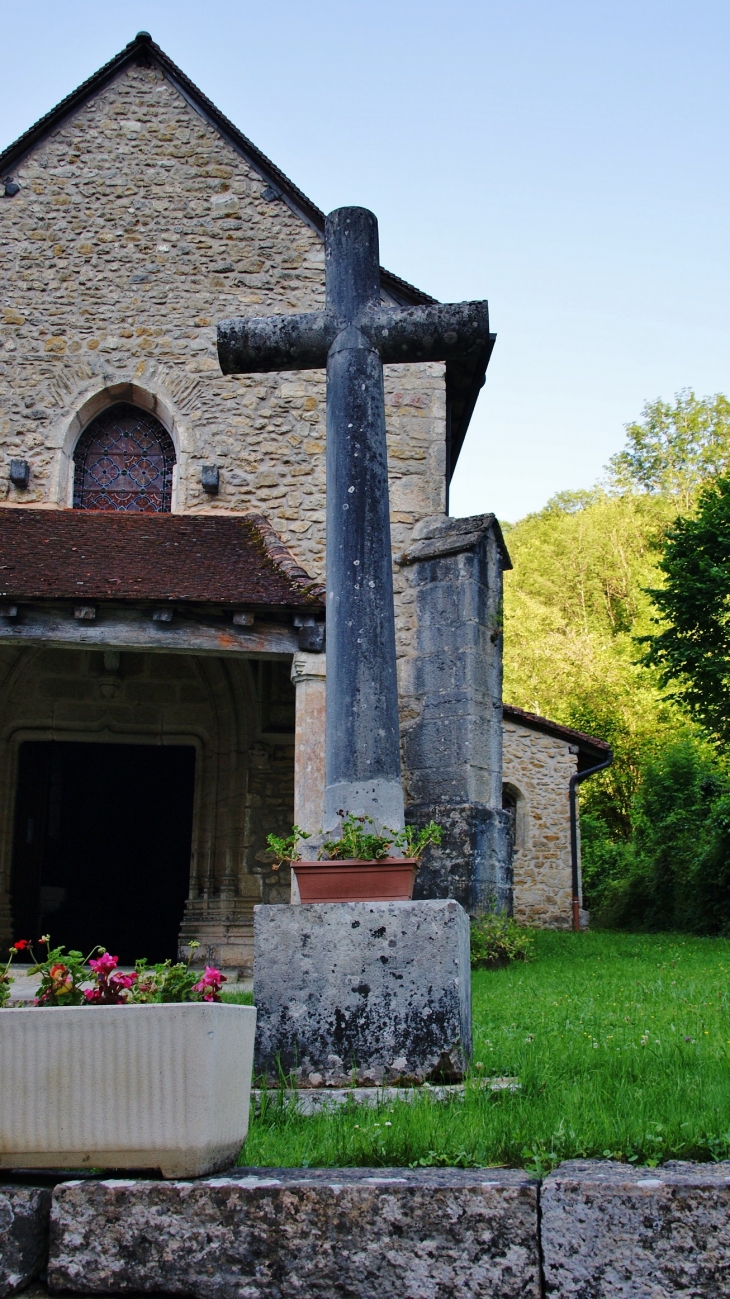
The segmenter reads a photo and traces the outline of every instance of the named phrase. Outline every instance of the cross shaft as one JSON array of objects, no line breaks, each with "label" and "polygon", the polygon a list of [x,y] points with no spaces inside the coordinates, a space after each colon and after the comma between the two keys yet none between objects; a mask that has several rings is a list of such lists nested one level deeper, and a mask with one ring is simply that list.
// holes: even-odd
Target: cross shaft
[{"label": "cross shaft", "polygon": [[327,667],[325,831],[337,829],[341,811],[370,815],[378,827],[400,828],[404,819],[401,777],[385,417],[382,365],[456,359],[489,343],[488,307],[485,301],[397,308],[384,307],[381,302],[377,218],[362,208],[341,208],[328,215],[325,226],[326,304],[323,312],[226,320],[218,325],[218,354],[223,374],[327,368]]}]

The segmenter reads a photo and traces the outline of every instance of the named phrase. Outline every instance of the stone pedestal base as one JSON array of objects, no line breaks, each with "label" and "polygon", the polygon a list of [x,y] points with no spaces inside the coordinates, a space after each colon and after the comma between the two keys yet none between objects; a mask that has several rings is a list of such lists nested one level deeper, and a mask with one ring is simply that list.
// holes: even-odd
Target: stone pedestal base
[{"label": "stone pedestal base", "polygon": [[190,954],[188,945],[192,940],[201,943],[192,962],[194,968],[209,964],[221,970],[231,980],[251,978],[253,970],[254,939],[253,928],[253,902],[246,899],[235,899],[221,905],[218,899],[208,902],[202,900],[188,900],[179,938],[180,959],[187,960]]},{"label": "stone pedestal base", "polygon": [[284,1071],[302,1086],[380,1085],[400,1082],[459,1081],[471,1053],[471,995],[468,916],[456,901],[443,901],[312,904],[293,907],[257,906],[254,912],[255,951],[254,998],[258,1013],[255,1072],[276,1085]]},{"label": "stone pedestal base", "polygon": [[472,916],[495,909],[511,916],[513,909],[512,825],[509,813],[477,803],[457,804],[410,804],[406,811],[407,822],[421,826],[434,819],[443,828],[442,846],[428,850],[417,877],[414,893],[415,898],[455,898]]}]

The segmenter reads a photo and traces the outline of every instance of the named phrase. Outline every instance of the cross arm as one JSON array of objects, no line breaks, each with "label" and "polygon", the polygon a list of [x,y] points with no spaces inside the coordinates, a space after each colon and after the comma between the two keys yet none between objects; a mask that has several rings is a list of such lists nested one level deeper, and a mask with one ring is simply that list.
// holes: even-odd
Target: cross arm
[{"label": "cross arm", "polygon": [[484,300],[451,304],[432,304],[415,306],[410,308],[384,308],[364,314],[359,323],[361,329],[378,351],[384,364],[455,360],[490,343],[488,303]]},{"label": "cross arm", "polygon": [[[366,310],[354,322],[378,352],[384,364],[456,360],[493,342],[489,329],[488,305],[486,300],[453,304],[432,304],[403,308],[379,308]],[[262,317],[234,318],[220,322],[218,328],[218,354],[222,372],[226,374],[297,370],[325,367],[330,346],[344,324],[331,311]]]},{"label": "cross arm", "polygon": [[328,351],[338,331],[337,322],[325,312],[316,312],[264,317],[234,318],[222,321],[218,324],[218,357],[223,374],[250,373],[321,368],[326,367]]}]

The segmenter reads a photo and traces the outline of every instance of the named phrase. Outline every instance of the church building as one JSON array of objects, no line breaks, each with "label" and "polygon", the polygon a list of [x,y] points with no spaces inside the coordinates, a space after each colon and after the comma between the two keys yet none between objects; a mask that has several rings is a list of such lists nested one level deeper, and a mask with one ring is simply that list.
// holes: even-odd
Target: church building
[{"label": "church building", "polygon": [[[251,968],[253,905],[291,900],[288,872],[273,870],[266,834],[322,828],[326,673],[325,556],[325,379],[323,371],[223,377],[216,353],[216,324],[228,317],[318,310],[324,305],[324,215],[190,81],[144,32],[0,155],[0,223],[3,259],[0,356],[0,951],[14,939],[41,935],[85,950],[100,942],[126,961],[174,957],[181,943],[200,941],[200,956],[245,975]],[[455,520],[448,515],[448,487],[488,365],[491,344],[460,361],[384,367],[404,792],[408,820],[439,820],[446,836],[419,873],[416,896],[454,896],[472,909],[495,902],[528,923],[569,926],[571,886],[568,780],[611,754],[605,744],[514,708],[501,711],[502,579],[511,562],[494,515]],[[385,304],[412,307],[434,299],[383,269],[380,284]]]}]

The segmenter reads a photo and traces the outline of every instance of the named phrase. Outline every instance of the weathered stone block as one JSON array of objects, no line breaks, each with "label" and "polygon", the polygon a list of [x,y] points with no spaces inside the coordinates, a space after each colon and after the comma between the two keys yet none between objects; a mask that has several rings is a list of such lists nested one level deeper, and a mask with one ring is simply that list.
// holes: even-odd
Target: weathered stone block
[{"label": "weathered stone block", "polygon": [[308,1170],[242,1169],[239,1176],[191,1183],[130,1182],[66,1183],[54,1193],[49,1281],[51,1289],[82,1293],[167,1292],[212,1299],[278,1299],[295,1294],[301,1299],[383,1299],[387,1297],[471,1299],[537,1299],[540,1295],[536,1184],[523,1172],[499,1169],[368,1169]]},{"label": "weathered stone block", "polygon": [[47,1254],[51,1192],[50,1188],[18,1184],[0,1185],[0,1299],[22,1290],[45,1266]]},{"label": "weathered stone block", "polygon": [[408,822],[420,826],[434,818],[444,831],[440,847],[429,849],[417,877],[414,892],[416,898],[435,897],[456,898],[471,915],[493,910],[512,914],[512,827],[508,812],[476,803],[455,804],[446,800],[442,803],[428,801],[408,804],[406,812]]},{"label": "weathered stone block", "polygon": [[458,1081],[471,1053],[471,991],[468,918],[457,901],[348,903],[295,906],[256,906],[254,913],[254,998],[258,1013],[254,1071],[276,1082],[282,1068],[305,1085],[345,1085],[354,1078],[367,1085],[404,1079]]},{"label": "weathered stone block", "polygon": [[635,1167],[610,1162],[568,1161],[546,1179],[541,1192],[543,1254],[547,1294],[567,1299],[665,1299],[675,1296],[712,1299],[730,1294],[730,1162],[712,1165],[674,1162],[657,1169]]}]

